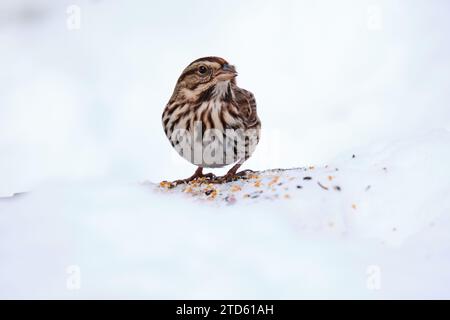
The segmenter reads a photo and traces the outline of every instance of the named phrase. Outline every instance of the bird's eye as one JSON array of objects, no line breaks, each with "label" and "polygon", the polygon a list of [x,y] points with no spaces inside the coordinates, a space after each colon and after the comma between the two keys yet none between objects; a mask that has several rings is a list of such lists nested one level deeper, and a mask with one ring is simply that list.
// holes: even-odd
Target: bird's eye
[{"label": "bird's eye", "polygon": [[200,66],[198,70],[200,74],[206,74],[207,70],[208,69],[204,66]]}]

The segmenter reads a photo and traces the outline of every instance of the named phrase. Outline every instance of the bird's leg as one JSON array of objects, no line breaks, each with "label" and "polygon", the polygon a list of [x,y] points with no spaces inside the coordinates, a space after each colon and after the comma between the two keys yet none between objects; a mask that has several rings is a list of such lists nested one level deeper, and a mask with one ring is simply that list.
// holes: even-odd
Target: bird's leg
[{"label": "bird's leg", "polygon": [[248,173],[255,172],[252,170],[248,169],[238,172],[237,171],[241,166],[244,162],[240,162],[236,164],[223,176],[215,179],[211,181],[214,183],[218,183],[229,182],[237,180],[242,177],[246,177]]},{"label": "bird's leg", "polygon": [[215,175],[211,173],[203,174],[203,167],[198,167],[194,174],[190,177],[189,178],[176,180],[171,183],[171,185],[175,187],[176,186],[180,184],[188,183],[196,179],[200,178],[204,178],[215,179],[216,177]]}]

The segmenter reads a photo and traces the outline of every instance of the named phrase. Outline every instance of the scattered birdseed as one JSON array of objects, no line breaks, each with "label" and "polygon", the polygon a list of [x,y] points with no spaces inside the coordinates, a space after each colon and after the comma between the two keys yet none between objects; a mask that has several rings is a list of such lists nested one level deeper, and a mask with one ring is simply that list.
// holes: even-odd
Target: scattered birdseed
[{"label": "scattered birdseed", "polygon": [[166,188],[170,188],[172,187],[172,183],[167,181],[163,181],[159,183],[160,187]]},{"label": "scattered birdseed", "polygon": [[208,200],[213,200],[215,199],[217,195],[217,191],[215,190],[214,189],[208,198]]},{"label": "scattered birdseed", "polygon": [[275,176],[268,184],[270,186],[271,186],[277,183],[280,177],[279,176]]},{"label": "scattered birdseed", "polygon": [[230,196],[226,196],[224,200],[229,204],[227,205],[230,205],[235,204],[237,200],[236,199],[234,195],[228,195]]},{"label": "scattered birdseed", "polygon": [[354,209],[358,208],[356,206],[356,204],[352,204],[352,208]]},{"label": "scattered birdseed", "polygon": [[[298,174],[292,175],[286,170],[268,170],[264,172],[253,173],[248,175],[248,179],[231,182],[216,183],[210,179],[200,178],[189,182],[176,185],[166,181],[161,181],[158,186],[162,191],[171,192],[174,187],[176,191],[184,193],[203,201],[222,201],[227,205],[231,205],[236,203],[238,199],[265,199],[269,200],[284,199],[292,199],[293,197],[288,190],[293,188],[298,190],[307,188],[299,184],[300,180],[315,180],[307,173],[299,176],[298,173],[310,170],[316,169],[313,165],[308,167],[296,168]],[[321,178],[322,182],[316,179],[318,186],[325,190],[333,189],[337,191],[341,191],[341,186],[331,184],[337,179],[332,173],[328,173]],[[338,168],[329,167],[325,166],[328,172],[338,170]],[[330,181],[330,186],[322,183],[327,181]],[[352,205],[352,209],[356,209],[356,205]],[[296,183],[293,181],[298,180]]]},{"label": "scattered birdseed", "polygon": [[242,190],[242,188],[238,185],[233,185],[230,189],[231,192],[237,192]]}]

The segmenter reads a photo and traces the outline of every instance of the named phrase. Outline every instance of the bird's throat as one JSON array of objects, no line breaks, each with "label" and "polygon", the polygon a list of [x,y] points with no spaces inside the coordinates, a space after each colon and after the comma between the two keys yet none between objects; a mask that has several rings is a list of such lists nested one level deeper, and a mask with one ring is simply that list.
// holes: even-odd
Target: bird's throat
[{"label": "bird's throat", "polygon": [[231,99],[232,97],[231,83],[227,80],[228,81],[221,81],[217,83],[214,87],[213,92],[213,98],[217,99],[218,100],[222,100],[226,101]]}]

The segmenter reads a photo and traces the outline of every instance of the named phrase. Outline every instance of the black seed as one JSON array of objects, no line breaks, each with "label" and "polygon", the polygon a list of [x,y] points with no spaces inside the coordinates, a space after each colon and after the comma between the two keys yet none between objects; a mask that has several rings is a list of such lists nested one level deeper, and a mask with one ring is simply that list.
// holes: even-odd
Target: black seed
[{"label": "black seed", "polygon": [[338,191],[341,191],[341,187],[339,186],[334,186],[334,189]]},{"label": "black seed", "polygon": [[312,180],[312,177],[308,176],[306,176],[302,178],[304,179],[302,180]]},{"label": "black seed", "polygon": [[317,182],[320,187],[325,190],[329,190],[327,189],[329,188],[323,185],[319,182]]},{"label": "black seed", "polygon": [[304,188],[300,185],[295,186],[298,188],[296,189],[300,189]]}]

